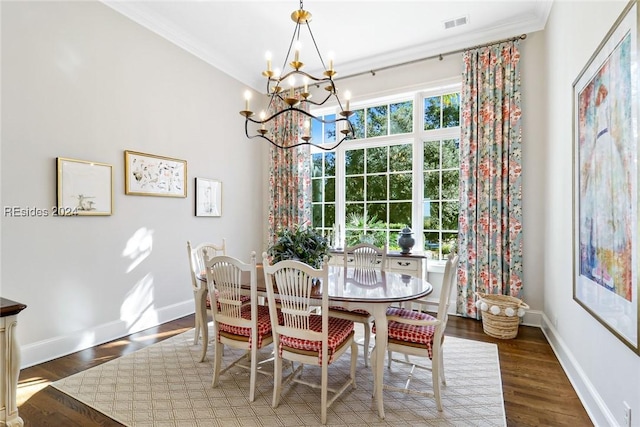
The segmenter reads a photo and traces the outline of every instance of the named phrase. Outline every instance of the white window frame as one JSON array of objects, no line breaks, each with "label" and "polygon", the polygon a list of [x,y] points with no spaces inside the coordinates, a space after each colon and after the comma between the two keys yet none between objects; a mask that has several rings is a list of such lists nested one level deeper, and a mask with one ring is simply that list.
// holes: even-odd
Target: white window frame
[{"label": "white window frame", "polygon": [[[424,142],[437,140],[460,139],[461,135],[460,127],[424,131],[424,99],[429,97],[462,91],[460,78],[456,77],[409,89],[405,88],[394,92],[389,92],[384,95],[352,100],[350,109],[354,111],[383,104],[390,104],[413,99],[413,132],[404,134],[382,136],[365,139],[346,140],[335,149],[336,173],[335,177],[336,187],[336,221],[340,228],[340,241],[335,243],[339,246],[344,245],[345,229],[345,208],[346,204],[345,183],[345,151],[348,150],[402,144],[413,144],[413,184],[412,199],[413,203],[412,214],[412,230],[414,234],[416,252],[422,252],[424,247],[423,206],[424,194],[423,171]],[[337,106],[315,109],[311,113],[317,116],[322,116],[330,114],[337,114]],[[321,150],[312,148],[312,153]],[[337,127],[337,133],[342,128]]]}]

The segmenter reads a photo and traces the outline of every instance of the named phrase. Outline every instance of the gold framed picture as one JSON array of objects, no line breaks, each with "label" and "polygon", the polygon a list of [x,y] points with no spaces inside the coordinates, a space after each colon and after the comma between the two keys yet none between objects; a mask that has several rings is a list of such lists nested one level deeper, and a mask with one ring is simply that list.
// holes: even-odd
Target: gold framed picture
[{"label": "gold framed picture", "polygon": [[112,166],[108,164],[81,160],[58,157],[56,161],[57,169],[57,205],[54,209],[53,214],[58,216],[95,215],[112,215],[113,209],[113,179]]},{"label": "gold framed picture", "polygon": [[127,150],[125,150],[125,194],[130,195],[158,196],[167,197],[179,197],[183,198],[187,196],[187,161],[163,156],[149,154]]}]

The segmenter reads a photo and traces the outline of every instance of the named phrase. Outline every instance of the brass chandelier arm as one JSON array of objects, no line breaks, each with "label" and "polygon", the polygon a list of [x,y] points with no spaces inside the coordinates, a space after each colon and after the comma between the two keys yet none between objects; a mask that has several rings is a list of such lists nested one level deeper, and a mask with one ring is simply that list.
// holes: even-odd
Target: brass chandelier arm
[{"label": "brass chandelier arm", "polygon": [[[306,111],[293,107],[287,109],[278,111],[271,116],[262,120],[253,119],[250,115],[245,116],[245,134],[248,139],[261,138],[266,140],[276,147],[283,149],[293,148],[305,145],[311,145],[325,151],[331,151],[338,147],[341,143],[350,138],[350,135],[354,135],[354,131],[352,123],[345,117],[334,120],[324,120],[316,117]],[[316,120],[326,124],[345,122],[347,129],[340,131],[344,136],[335,143],[331,145],[326,144],[322,145],[313,143],[310,137],[305,138],[303,137],[301,142],[289,145],[279,144],[269,137],[266,130],[262,129],[254,135],[250,135],[248,127],[249,121],[260,126],[287,112],[297,112]]]},{"label": "brass chandelier arm", "polygon": [[346,116],[344,117],[333,120],[325,120],[317,117],[306,111],[296,107],[291,107],[278,111],[269,117],[265,117],[264,120],[259,120],[254,119],[250,116],[245,117],[247,122],[250,122],[257,124],[265,124],[276,118],[281,115],[290,112],[297,112],[307,116],[312,119],[325,124],[329,124],[341,122],[346,122],[350,132],[353,134],[353,126]]},{"label": "brass chandelier arm", "polygon": [[264,135],[257,134],[255,135],[250,135],[246,132],[246,137],[250,139],[259,138],[265,139],[274,146],[281,149],[289,149],[294,148],[305,145],[311,145],[315,147],[324,151],[332,151],[334,150],[349,137],[345,136],[338,141],[334,144],[330,146],[324,145],[318,145],[308,141],[299,142],[295,144],[289,145],[281,145],[275,142],[270,138]]},{"label": "brass chandelier arm", "polygon": [[314,80],[309,84],[316,85],[323,83],[329,83],[334,84],[333,79],[328,77],[323,77],[319,78],[312,75],[306,72],[299,70],[290,71],[279,79],[271,77],[268,82],[273,83],[279,83],[280,81],[284,81],[288,79],[292,75],[300,75],[308,77],[310,80]]},{"label": "brass chandelier arm", "polygon": [[[320,106],[326,103],[333,95],[334,94],[329,93],[324,100],[323,100],[319,102],[312,101],[311,98],[303,99],[300,100],[300,103],[305,103]],[[286,103],[285,98],[279,93],[275,94],[272,94],[272,98],[270,103],[269,106],[273,103],[273,99],[277,98]],[[340,106],[340,102],[338,99],[338,103]]]}]

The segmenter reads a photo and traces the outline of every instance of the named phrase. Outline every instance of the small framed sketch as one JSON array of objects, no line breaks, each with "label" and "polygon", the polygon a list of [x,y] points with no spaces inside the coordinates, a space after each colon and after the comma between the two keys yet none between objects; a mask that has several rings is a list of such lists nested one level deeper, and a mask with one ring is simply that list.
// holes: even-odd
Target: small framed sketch
[{"label": "small framed sketch", "polygon": [[130,195],[138,195],[172,197],[187,197],[187,161],[161,156],[125,150],[125,194]]},{"label": "small framed sketch", "polygon": [[54,214],[60,216],[83,215],[112,215],[113,209],[113,179],[112,166],[108,164],[57,157],[57,205]]},{"label": "small framed sketch", "polygon": [[195,210],[196,216],[213,217],[221,217],[222,201],[222,183],[216,180],[196,177],[195,180],[196,193],[195,202]]}]

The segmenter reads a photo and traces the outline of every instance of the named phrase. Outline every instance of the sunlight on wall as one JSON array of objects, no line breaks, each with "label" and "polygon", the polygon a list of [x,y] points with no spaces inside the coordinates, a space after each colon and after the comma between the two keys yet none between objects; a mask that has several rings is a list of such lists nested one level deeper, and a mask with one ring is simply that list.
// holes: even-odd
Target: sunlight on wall
[{"label": "sunlight on wall", "polygon": [[136,283],[132,289],[126,296],[120,311],[120,319],[125,322],[128,330],[143,328],[158,324],[158,317],[154,306],[153,289],[153,276],[149,273]]},{"label": "sunlight on wall", "polygon": [[140,227],[128,241],[122,255],[127,258],[131,259],[132,261],[126,272],[129,273],[134,269],[145,259],[151,254],[153,243],[153,230],[150,230],[145,227]]},{"label": "sunlight on wall", "polygon": [[[157,325],[158,321],[158,317],[154,305],[154,279],[151,273],[146,273],[132,288],[126,296],[120,310],[120,318],[126,325],[128,330],[139,330],[151,326]],[[122,256],[131,260],[131,263],[125,272],[130,273],[146,259],[151,254],[153,247],[153,235],[154,231],[150,230],[145,227],[141,227],[130,237],[122,253]]]}]

